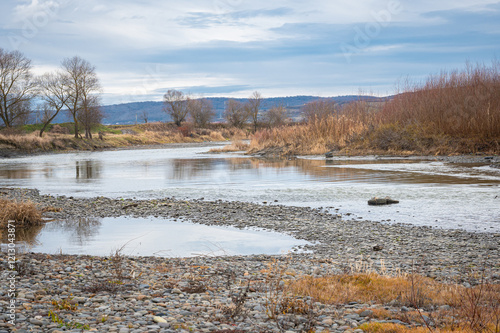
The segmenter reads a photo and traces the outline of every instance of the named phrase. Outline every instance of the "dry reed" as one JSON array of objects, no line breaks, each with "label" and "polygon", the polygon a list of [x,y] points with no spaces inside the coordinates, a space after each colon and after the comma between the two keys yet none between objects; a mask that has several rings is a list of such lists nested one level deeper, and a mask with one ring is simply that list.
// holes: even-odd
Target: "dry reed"
[{"label": "dry reed", "polygon": [[29,201],[25,202],[21,202],[5,199],[0,199],[0,226],[5,227],[9,221],[15,221],[17,227],[26,227],[36,225],[40,225],[42,222],[42,217],[41,213],[33,202]]},{"label": "dry reed", "polygon": [[292,126],[263,130],[255,134],[250,145],[250,152],[273,150],[282,155],[322,154],[332,150],[358,154],[369,153],[459,154],[484,152],[497,154],[500,150],[500,73],[500,62],[494,61],[491,66],[467,64],[464,70],[451,72],[429,77],[424,84],[411,84],[407,82],[401,92],[385,103],[377,106],[372,103],[358,101],[339,108],[325,102],[313,106],[319,116],[311,115],[311,108],[307,108],[307,123]]}]

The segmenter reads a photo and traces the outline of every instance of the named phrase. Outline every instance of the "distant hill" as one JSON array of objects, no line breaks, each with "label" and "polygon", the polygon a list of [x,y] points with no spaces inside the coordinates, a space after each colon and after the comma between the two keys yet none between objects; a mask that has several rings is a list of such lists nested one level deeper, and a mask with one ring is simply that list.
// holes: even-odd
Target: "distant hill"
[{"label": "distant hill", "polygon": [[[136,102],[103,106],[102,108],[105,114],[103,121],[104,124],[131,124],[144,122],[143,114],[147,112],[148,122],[163,121],[171,121],[170,117],[163,111],[163,102]],[[318,100],[333,100],[339,104],[343,104],[358,100],[364,100],[372,102],[380,102],[386,100],[386,97],[360,96],[355,95],[331,97],[330,98],[310,96],[276,97],[263,99],[261,106],[263,112],[277,105],[283,105],[289,110],[289,117],[295,120],[300,120],[300,110],[302,106],[310,102]],[[225,102],[231,98],[220,97],[218,98],[206,98],[211,101],[216,112],[215,121],[223,121],[223,114],[225,107]],[[63,122],[68,121],[67,116],[61,115],[57,117],[56,122]],[[237,99],[242,102],[246,102],[249,99]]]}]

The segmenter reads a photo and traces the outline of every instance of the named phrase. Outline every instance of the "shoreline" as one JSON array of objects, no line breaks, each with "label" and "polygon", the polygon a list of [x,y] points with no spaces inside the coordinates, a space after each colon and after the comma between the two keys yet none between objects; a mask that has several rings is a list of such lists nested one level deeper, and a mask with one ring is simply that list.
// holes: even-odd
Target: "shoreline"
[{"label": "shoreline", "polygon": [[179,148],[200,147],[223,146],[231,141],[205,141],[203,142],[172,143],[152,144],[136,145],[116,147],[103,147],[91,150],[78,149],[56,150],[46,150],[48,151],[41,150],[34,152],[29,152],[25,150],[15,149],[5,149],[0,148],[0,158],[6,158],[8,159],[13,158],[46,155],[51,155],[81,152],[99,152],[110,151],[152,149],[166,149]]},{"label": "shoreline", "polygon": [[[15,326],[8,324],[6,315],[0,323],[0,332],[62,332],[61,325],[68,330],[84,326],[95,332],[137,333],[142,332],[282,332],[268,315],[270,279],[274,268],[283,268],[280,283],[294,282],[304,276],[323,277],[335,274],[370,272],[393,275],[418,273],[441,282],[480,283],[466,278],[468,269],[486,269],[485,280],[500,284],[500,234],[472,232],[366,221],[348,221],[318,209],[270,204],[219,201],[164,199],[150,200],[57,197],[39,194],[37,190],[2,188],[3,196],[17,199],[31,200],[41,206],[61,208],[60,212],[45,213],[46,217],[56,218],[120,216],[174,218],[202,224],[240,227],[256,227],[284,233],[316,243],[304,248],[312,253],[292,253],[281,255],[215,256],[175,258],[112,255],[103,257],[97,256],[31,253],[16,255],[20,261],[16,278],[17,305]],[[382,309],[398,312],[406,311],[404,304],[395,300],[389,304],[354,302],[342,305],[314,304],[314,326],[317,331],[360,333],[359,325],[375,322],[388,323],[395,322],[359,314]],[[305,314],[282,314],[280,320],[289,332],[302,332],[311,318]],[[0,273],[4,279],[8,276],[6,254],[0,260]],[[398,324],[409,326],[421,325],[413,321],[403,322],[396,320]],[[234,313],[239,297],[241,301],[242,313]],[[7,294],[0,291],[0,302],[8,302]]]},{"label": "shoreline", "polygon": [[[413,261],[419,260],[425,273],[432,277],[446,279],[450,275],[459,274],[451,267],[458,266],[477,265],[481,257],[500,264],[500,233],[484,231],[468,231],[460,229],[447,229],[398,223],[393,224],[366,220],[344,220],[341,215],[331,214],[321,209],[315,208],[287,206],[276,203],[259,204],[246,202],[216,200],[212,201],[169,198],[141,200],[137,199],[115,199],[103,197],[87,198],[77,198],[62,196],[40,195],[38,190],[4,188],[7,197],[19,200],[30,200],[42,207],[55,207],[62,211],[44,213],[45,217],[58,220],[71,218],[134,217],[172,218],[199,224],[215,226],[229,226],[239,228],[258,228],[286,234],[314,244],[304,246],[304,250],[312,251],[312,255],[319,258],[334,258],[340,262],[354,262],[358,261],[375,262],[385,261],[386,268],[407,269]],[[380,251],[372,250],[376,245],[385,247]],[[440,268],[434,261],[435,256],[440,258]],[[500,265],[496,270],[492,275],[500,275]],[[451,270],[447,272],[447,264]]]},{"label": "shoreline", "polygon": [[[307,155],[279,156],[272,154],[251,153],[245,152],[245,155],[252,158],[265,159],[296,159],[312,157],[320,157],[326,160],[341,160],[361,158],[389,159],[393,158],[397,159],[420,160],[434,160],[448,163],[475,164],[488,164],[493,167],[500,168],[500,155],[496,154],[470,154],[448,155],[439,155],[397,154],[393,153],[381,154],[375,154],[368,150],[365,154],[359,154],[355,155],[341,154],[327,158],[322,155]],[[45,155],[51,155],[81,152],[96,152],[130,150],[169,149],[178,149],[194,147],[213,147],[224,146],[232,141],[214,141],[175,143],[150,144],[115,147],[103,147],[91,150],[78,149],[68,150],[57,150],[29,152],[24,150],[0,148],[0,160],[3,158],[9,159]],[[219,154],[216,152],[206,152],[209,154]]]}]

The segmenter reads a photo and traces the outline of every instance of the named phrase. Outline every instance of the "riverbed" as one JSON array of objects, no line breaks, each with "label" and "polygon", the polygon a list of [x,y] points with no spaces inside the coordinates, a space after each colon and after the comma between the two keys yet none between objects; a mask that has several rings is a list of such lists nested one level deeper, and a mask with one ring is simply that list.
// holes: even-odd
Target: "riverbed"
[{"label": "riverbed", "polygon": [[[208,154],[210,145],[194,146],[184,145],[163,149],[140,149],[43,155],[0,160],[0,186],[36,188],[43,194],[63,195],[84,198],[99,196],[114,198],[126,198],[149,199],[172,197],[189,200],[193,199],[238,201],[317,208],[323,208],[333,214],[341,214],[344,219],[364,219],[389,223],[403,223],[441,228],[486,232],[500,232],[500,169],[489,167],[496,159],[475,158],[473,163],[465,163],[464,159],[454,163],[442,158],[361,157],[341,157],[328,160],[321,156],[313,157],[300,157],[288,160],[269,160],[247,156],[242,153]],[[367,200],[376,196],[389,196],[401,202],[396,205],[379,207],[367,206]]]}]

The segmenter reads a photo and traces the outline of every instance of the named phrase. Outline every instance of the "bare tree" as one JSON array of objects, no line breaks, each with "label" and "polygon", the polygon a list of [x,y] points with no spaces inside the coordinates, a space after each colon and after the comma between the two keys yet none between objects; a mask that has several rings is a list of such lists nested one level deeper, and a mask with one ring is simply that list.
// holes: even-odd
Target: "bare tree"
[{"label": "bare tree", "polygon": [[212,119],[216,115],[212,105],[211,101],[206,99],[188,99],[187,106],[190,117],[194,125],[200,128],[205,127]]},{"label": "bare tree", "polygon": [[101,109],[100,104],[100,100],[98,96],[94,95],[84,96],[82,100],[82,106],[77,115],[78,119],[83,126],[85,131],[85,138],[92,139],[92,135],[91,131],[93,126],[100,124],[104,116]]},{"label": "bare tree", "polygon": [[47,127],[59,113],[62,108],[63,108],[70,97],[67,79],[61,71],[56,73],[47,73],[38,78],[38,84],[40,96],[44,103],[42,107],[43,113],[42,119],[43,125],[39,135],[42,136]]},{"label": "bare tree", "polygon": [[302,108],[302,112],[305,122],[309,122],[316,119],[324,119],[330,115],[334,115],[337,110],[336,103],[332,100],[319,100],[315,101],[305,104]]},{"label": "bare tree", "polygon": [[31,60],[25,57],[21,52],[17,51],[8,52],[0,47],[0,117],[6,127],[12,127],[17,121],[28,118],[30,112],[31,100],[34,98],[36,90],[36,84],[31,72]]},{"label": "bare tree", "polygon": [[148,122],[148,115],[149,117],[148,111],[144,110],[143,112],[142,110],[141,117],[141,118],[144,122],[145,123],[147,124]]},{"label": "bare tree", "polygon": [[229,125],[242,128],[248,119],[249,115],[248,109],[246,105],[234,99],[231,99],[226,102],[224,116]]},{"label": "bare tree", "polygon": [[248,105],[247,106],[248,112],[252,119],[254,127],[254,131],[257,131],[258,123],[258,118],[259,110],[262,100],[262,96],[259,92],[255,91],[250,97],[248,101]]},{"label": "bare tree", "polygon": [[174,90],[168,90],[164,95],[164,111],[168,113],[172,118],[175,124],[180,127],[182,123],[185,119],[188,113],[187,102],[187,98],[182,91]]},{"label": "bare tree", "polygon": [[287,110],[285,106],[281,105],[277,105],[268,110],[268,111],[265,115],[265,120],[268,126],[271,127],[276,127],[284,125],[287,121],[288,117],[287,114]]},{"label": "bare tree", "polygon": [[[79,119],[89,119],[92,114],[96,114],[96,103],[98,103],[98,98],[93,97],[101,90],[101,87],[94,67],[87,61],[77,56],[76,57],[63,59],[62,67],[66,76],[69,92],[69,97],[65,104],[71,117],[73,118],[75,131],[75,138],[78,138],[78,125]],[[86,127],[86,136],[89,134]],[[78,114],[84,112],[83,116]]]}]

